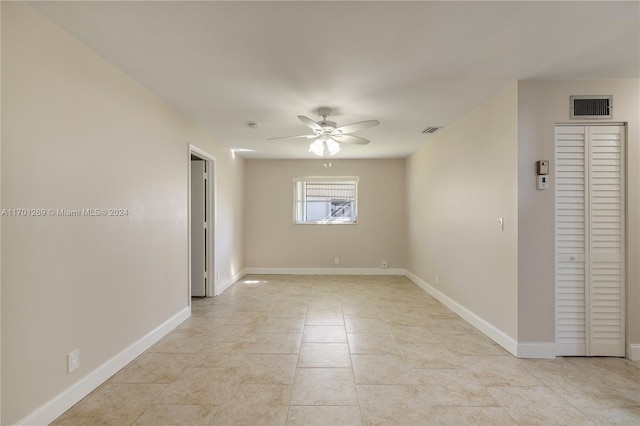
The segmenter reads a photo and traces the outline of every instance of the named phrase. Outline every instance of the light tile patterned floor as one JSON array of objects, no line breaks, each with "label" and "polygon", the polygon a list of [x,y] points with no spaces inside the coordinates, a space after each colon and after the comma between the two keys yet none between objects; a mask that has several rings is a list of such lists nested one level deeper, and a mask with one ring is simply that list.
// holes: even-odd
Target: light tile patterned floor
[{"label": "light tile patterned floor", "polygon": [[513,357],[404,277],[350,276],[253,276],[247,276],[215,299],[193,299],[192,317],[59,418],[55,425],[285,425],[312,425],[539,424],[543,425],[640,424],[640,363],[617,358],[559,358],[555,360],[522,360]]}]

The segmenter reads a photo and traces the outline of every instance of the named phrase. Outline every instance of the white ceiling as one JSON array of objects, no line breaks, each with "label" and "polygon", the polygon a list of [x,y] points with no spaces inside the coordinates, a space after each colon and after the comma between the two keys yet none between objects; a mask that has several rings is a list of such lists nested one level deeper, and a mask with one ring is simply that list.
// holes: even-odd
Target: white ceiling
[{"label": "white ceiling", "polygon": [[[356,133],[371,140],[369,145],[344,146],[336,158],[376,158],[405,157],[433,137],[420,133],[426,126],[450,126],[480,103],[515,80],[532,79],[640,78],[640,2],[363,2],[201,2],[91,2],[46,2],[29,2],[36,9],[153,92],[166,100],[231,148],[256,150],[241,154],[246,158],[314,158],[305,139],[266,141],[269,137],[305,134],[310,131],[295,117],[300,114],[319,119],[314,110],[321,105],[337,109],[332,119],[340,125],[371,119],[380,120],[382,125]],[[256,130],[246,126],[249,121],[260,123]]]}]

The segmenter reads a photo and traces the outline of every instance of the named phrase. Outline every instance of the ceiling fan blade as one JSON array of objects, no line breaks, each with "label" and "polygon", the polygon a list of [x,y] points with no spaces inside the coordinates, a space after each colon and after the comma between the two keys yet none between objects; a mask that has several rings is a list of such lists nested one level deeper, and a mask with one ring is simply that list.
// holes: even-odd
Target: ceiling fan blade
[{"label": "ceiling fan blade", "polygon": [[354,123],[342,126],[335,129],[334,132],[345,134],[351,133],[367,128],[376,126],[381,123],[377,120],[368,120],[365,121]]},{"label": "ceiling fan blade", "polygon": [[319,137],[316,135],[299,135],[297,136],[290,136],[278,137],[268,138],[265,140],[272,140],[285,139],[304,138],[310,139]]},{"label": "ceiling fan blade", "polygon": [[368,144],[370,141],[367,139],[361,137],[350,135],[332,135],[330,137],[338,142],[342,143],[351,144]]},{"label": "ceiling fan blade", "polygon": [[307,117],[303,116],[298,116],[299,119],[306,125],[313,130],[322,131],[324,130],[321,126],[311,119]]}]

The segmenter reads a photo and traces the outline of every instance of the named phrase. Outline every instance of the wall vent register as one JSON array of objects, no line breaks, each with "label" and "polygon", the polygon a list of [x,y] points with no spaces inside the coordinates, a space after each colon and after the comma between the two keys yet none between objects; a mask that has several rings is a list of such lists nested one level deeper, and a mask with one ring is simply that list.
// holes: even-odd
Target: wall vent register
[{"label": "wall vent register", "polygon": [[596,96],[587,95],[589,96],[570,96],[570,119],[601,119],[612,118],[612,95]]}]

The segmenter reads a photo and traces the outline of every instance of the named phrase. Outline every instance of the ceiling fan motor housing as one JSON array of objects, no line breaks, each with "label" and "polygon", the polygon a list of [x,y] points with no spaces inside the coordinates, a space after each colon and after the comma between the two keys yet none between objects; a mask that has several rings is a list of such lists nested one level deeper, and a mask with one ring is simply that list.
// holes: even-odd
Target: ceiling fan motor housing
[{"label": "ceiling fan motor housing", "polygon": [[335,129],[337,126],[336,122],[323,120],[324,121],[322,121],[318,123],[325,131],[329,131],[329,132]]}]

